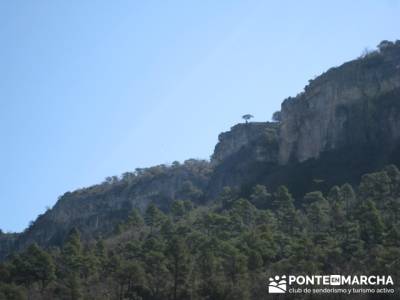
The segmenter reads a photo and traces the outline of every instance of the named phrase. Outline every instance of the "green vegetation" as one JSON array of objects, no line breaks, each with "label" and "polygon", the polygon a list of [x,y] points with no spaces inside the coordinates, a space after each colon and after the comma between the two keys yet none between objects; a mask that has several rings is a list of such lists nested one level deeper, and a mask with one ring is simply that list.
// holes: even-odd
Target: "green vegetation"
[{"label": "green vegetation", "polygon": [[0,265],[0,299],[152,299],[239,299],[265,299],[267,295],[266,284],[269,275],[282,274],[391,274],[395,280],[400,277],[400,171],[394,166],[388,166],[383,171],[364,175],[357,189],[348,184],[332,187],[327,194],[314,190],[295,202],[287,187],[282,186],[272,193],[263,185],[256,185],[246,197],[231,188],[225,188],[216,200],[208,205],[195,207],[191,201],[176,201],[171,204],[168,212],[163,212],[154,204],[149,205],[143,214],[134,208],[127,220],[119,225],[114,235],[102,240],[83,242],[78,231],[72,230],[62,247],[44,250],[34,244],[18,255],[14,255]]}]

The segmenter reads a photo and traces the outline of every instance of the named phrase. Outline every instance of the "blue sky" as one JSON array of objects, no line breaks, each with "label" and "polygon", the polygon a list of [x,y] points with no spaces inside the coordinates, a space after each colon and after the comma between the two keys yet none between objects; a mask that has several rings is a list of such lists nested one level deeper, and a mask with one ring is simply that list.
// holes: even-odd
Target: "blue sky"
[{"label": "blue sky", "polygon": [[281,101],[300,92],[309,79],[330,68],[360,55],[365,47],[373,49],[382,39],[400,39],[400,1],[231,1],[54,1],[28,0],[0,2],[0,216],[0,228],[4,231],[21,231],[48,206],[52,206],[64,192],[100,182],[106,177],[143,167],[190,158],[208,158],[213,150],[218,134],[240,121],[241,114],[252,113],[257,121],[269,120],[273,112],[279,109]]}]

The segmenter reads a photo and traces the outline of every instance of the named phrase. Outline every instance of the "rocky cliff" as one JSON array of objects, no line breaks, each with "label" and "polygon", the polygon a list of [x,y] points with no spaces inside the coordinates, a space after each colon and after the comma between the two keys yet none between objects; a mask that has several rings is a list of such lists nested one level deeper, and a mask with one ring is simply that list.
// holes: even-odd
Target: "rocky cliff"
[{"label": "rocky cliff", "polygon": [[19,234],[15,233],[3,233],[0,229],[0,260],[14,250],[15,250],[15,244],[19,236]]},{"label": "rocky cliff", "polygon": [[295,97],[290,97],[283,101],[280,113],[280,123],[252,123],[235,125],[231,130],[220,135],[212,159],[214,170],[210,187],[211,194],[215,195],[224,185],[245,187],[257,183],[263,183],[272,189],[281,184],[288,185],[299,197],[308,190],[315,188],[314,181],[327,186],[347,181],[355,183],[363,173],[372,171],[388,163],[398,163],[400,150],[399,142],[400,132],[400,41],[393,43],[385,41],[378,46],[378,50],[368,53],[362,57],[329,70],[309,83],[302,92]]},{"label": "rocky cliff", "polygon": [[272,162],[277,161],[278,157],[277,138],[277,134],[278,124],[269,122],[252,122],[250,123],[238,124],[232,127],[230,131],[221,133],[218,138],[219,141],[216,146],[213,154],[211,157],[211,163],[215,166],[227,160],[231,156],[247,149],[252,152],[252,158],[257,161],[270,161]]},{"label": "rocky cliff", "polygon": [[364,57],[347,63],[337,68],[333,68],[310,82],[304,92],[293,98],[287,99],[282,103],[279,150],[279,163],[284,164],[291,160],[300,161],[318,157],[322,152],[340,148],[355,144],[374,142],[380,138],[377,134],[383,136],[388,141],[397,139],[400,134],[400,121],[397,103],[391,109],[384,112],[378,112],[385,104],[381,98],[400,88],[400,42],[392,43],[382,43],[379,50],[368,54]]},{"label": "rocky cliff", "polygon": [[53,208],[41,215],[23,232],[19,234],[0,234],[0,260],[12,251],[23,249],[28,245],[35,242],[42,246],[57,245],[62,244],[65,237],[72,228],[78,228],[82,235],[86,239],[109,235],[116,229],[117,225],[126,220],[134,208],[143,211],[151,201],[164,210],[168,210],[171,203],[175,200],[189,200],[198,204],[202,203],[204,196],[203,192],[207,187],[211,170],[210,165],[207,161],[193,160],[188,160],[183,164],[175,163],[170,166],[162,165],[144,169],[138,169],[134,172],[124,174],[120,177],[109,178],[101,184],[82,189],[72,192],[68,192],[61,196]]},{"label": "rocky cliff", "polygon": [[[360,58],[346,63],[339,67],[332,68],[309,83],[302,92],[295,97],[290,97],[283,101],[281,111],[281,121],[278,127],[275,123],[253,123],[236,125],[229,131],[221,134],[212,157],[213,164],[217,165],[252,144],[259,144],[255,150],[253,160],[262,161],[278,162],[282,165],[286,165],[289,161],[302,162],[312,158],[318,158],[322,152],[346,147],[350,145],[363,144],[377,141],[384,137],[387,142],[395,140],[400,136],[400,121],[397,102],[387,98],[394,97],[400,87],[400,40],[395,43],[382,42],[377,51],[371,52]],[[266,131],[277,131],[278,148],[273,142],[270,146],[259,142],[266,139]]]},{"label": "rocky cliff", "polygon": [[206,196],[209,198],[215,198],[218,194],[225,186],[238,187],[257,182],[259,175],[266,170],[271,170],[273,165],[277,163],[279,156],[279,143],[278,134],[279,124],[270,122],[253,122],[249,123],[244,123],[233,126],[230,131],[219,134],[219,140],[211,157],[211,163],[213,170]]}]

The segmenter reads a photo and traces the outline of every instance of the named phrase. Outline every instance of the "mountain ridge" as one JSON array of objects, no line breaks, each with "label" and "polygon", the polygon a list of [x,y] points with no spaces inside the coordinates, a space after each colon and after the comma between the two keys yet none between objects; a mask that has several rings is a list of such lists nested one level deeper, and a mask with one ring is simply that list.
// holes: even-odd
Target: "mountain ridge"
[{"label": "mountain ridge", "polygon": [[[101,184],[64,194],[51,209],[41,215],[24,232],[17,234],[0,234],[0,259],[4,259],[10,253],[24,249],[33,242],[46,247],[62,244],[71,228],[77,227],[85,238],[93,238],[110,235],[121,221],[126,220],[131,210],[137,208],[143,211],[150,203],[154,203],[164,210],[168,210],[173,200],[190,200],[196,205],[203,205],[215,199],[225,186],[237,188],[243,193],[256,184],[265,184],[271,190],[282,184],[287,184],[294,190],[294,194],[300,196],[315,187],[315,180],[322,180],[321,186],[328,186],[345,181],[356,182],[364,172],[375,170],[388,163],[398,163],[400,128],[400,41],[392,42],[384,41],[378,46],[378,50],[328,71],[311,81],[302,93],[283,101],[280,122],[262,122],[234,125],[229,132],[221,134],[210,161],[188,160],[182,164],[162,165],[123,174],[121,178],[112,177]],[[319,178],[327,169],[333,170],[327,178]],[[388,146],[384,149],[377,147],[383,143]]]}]

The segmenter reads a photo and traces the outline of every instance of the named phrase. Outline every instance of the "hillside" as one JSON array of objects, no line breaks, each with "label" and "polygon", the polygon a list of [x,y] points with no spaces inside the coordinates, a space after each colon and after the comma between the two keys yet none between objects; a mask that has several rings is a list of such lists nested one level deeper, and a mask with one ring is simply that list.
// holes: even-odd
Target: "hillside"
[{"label": "hillside", "polygon": [[264,285],[268,275],[293,273],[334,274],[359,272],[363,274],[388,273],[399,279],[400,201],[400,89],[400,41],[391,42],[383,41],[377,50],[327,71],[310,82],[300,94],[284,100],[276,122],[253,122],[238,124],[221,134],[210,160],[191,160],[141,169],[107,178],[103,183],[63,194],[54,206],[36,219],[23,233],[0,233],[0,278],[0,299],[91,299],[265,299]]},{"label": "hillside", "polygon": [[[195,206],[191,201],[173,201],[169,211],[164,213],[153,204],[149,204],[143,213],[136,209],[132,209],[125,221],[120,221],[114,232],[104,239],[84,240],[78,230],[74,228],[68,232],[62,247],[53,247],[45,251],[34,243],[17,255],[11,255],[5,263],[0,263],[0,299],[12,300],[89,299],[104,300],[109,299],[154,300],[169,299],[180,300],[189,299],[242,300],[270,299],[266,286],[269,278],[278,274],[301,274],[390,275],[395,285],[381,285],[377,288],[387,288],[383,294],[371,293],[351,296],[351,299],[398,299],[400,271],[400,170],[391,164],[381,171],[364,175],[359,186],[353,188],[350,184],[334,186],[326,193],[315,191],[306,194],[302,199],[302,206],[297,209],[289,189],[281,185],[273,194],[262,185],[255,185],[247,198],[241,197],[237,191],[227,187],[212,204]],[[306,294],[284,295],[289,299],[312,299]],[[347,299],[347,295],[327,294],[324,299]],[[358,289],[363,285],[352,285]]]},{"label": "hillside", "polygon": [[238,188],[242,196],[248,196],[253,185],[262,184],[274,191],[279,185],[287,185],[296,198],[300,198],[307,192],[317,189],[327,191],[332,185],[346,183],[357,184],[364,173],[371,172],[391,163],[399,165],[400,107],[400,41],[395,42],[382,42],[376,51],[327,71],[310,82],[301,93],[282,102],[280,122],[237,124],[228,132],[221,134],[210,162],[189,160],[183,164],[163,165],[124,174],[120,178],[113,177],[98,185],[65,194],[60,198],[54,207],[38,217],[36,221],[22,233],[10,236],[4,234],[0,236],[0,258],[15,250],[23,249],[33,241],[43,246],[60,245],[71,228],[77,227],[83,236],[88,239],[111,234],[118,223],[126,219],[133,207],[143,211],[149,203],[155,203],[164,211],[168,211],[173,200],[191,200],[197,205],[212,201],[227,186]]}]

